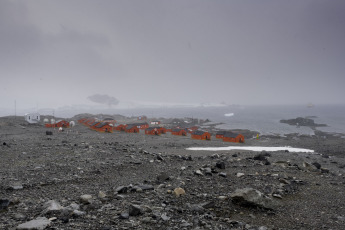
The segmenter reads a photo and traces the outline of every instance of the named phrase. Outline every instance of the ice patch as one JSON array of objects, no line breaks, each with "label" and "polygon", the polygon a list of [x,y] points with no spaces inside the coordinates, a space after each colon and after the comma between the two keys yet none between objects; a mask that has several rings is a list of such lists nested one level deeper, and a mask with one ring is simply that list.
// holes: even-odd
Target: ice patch
[{"label": "ice patch", "polygon": [[229,117],[234,116],[234,113],[228,113],[224,114],[224,116]]},{"label": "ice patch", "polygon": [[230,146],[226,147],[194,147],[186,148],[186,150],[203,151],[219,151],[236,150],[240,150],[257,151],[261,152],[262,151],[267,151],[271,152],[278,151],[284,151],[288,150],[290,152],[301,152],[314,153],[314,150],[299,148],[295,148],[287,146],[285,147],[271,147],[253,146]]}]

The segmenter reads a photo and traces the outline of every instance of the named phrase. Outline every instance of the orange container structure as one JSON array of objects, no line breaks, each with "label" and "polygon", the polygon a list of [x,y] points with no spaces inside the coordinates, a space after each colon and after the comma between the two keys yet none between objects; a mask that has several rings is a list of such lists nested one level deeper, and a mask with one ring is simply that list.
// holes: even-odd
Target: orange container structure
[{"label": "orange container structure", "polygon": [[223,140],[225,142],[231,142],[240,143],[244,143],[245,140],[243,135],[239,134],[237,134],[230,132],[228,132],[224,135]]},{"label": "orange container structure", "polygon": [[184,136],[188,135],[187,134],[186,130],[182,129],[172,129],[171,132],[172,135]]},{"label": "orange container structure", "polygon": [[194,131],[191,135],[192,139],[205,140],[211,140],[211,134],[208,132],[200,131],[196,130],[198,131]]}]

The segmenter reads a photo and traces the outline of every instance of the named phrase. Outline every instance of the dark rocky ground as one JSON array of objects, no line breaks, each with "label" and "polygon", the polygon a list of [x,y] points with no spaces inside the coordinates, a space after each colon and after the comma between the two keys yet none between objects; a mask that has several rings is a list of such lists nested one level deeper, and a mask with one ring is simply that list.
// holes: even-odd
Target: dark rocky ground
[{"label": "dark rocky ground", "polygon": [[[288,146],[314,149],[316,154],[279,152],[224,151],[220,152],[188,151],[186,147],[238,145],[224,142],[214,138],[210,141],[193,140],[188,137],[178,137],[167,134],[159,136],[148,136],[143,133],[137,134],[127,134],[122,132],[106,133],[98,133],[78,124],[68,131],[59,133],[57,129],[53,130],[53,136],[46,135],[46,129],[41,125],[27,125],[21,118],[5,117],[0,120],[0,229],[163,229],[345,229],[345,223],[345,158],[344,138],[319,132],[314,136],[302,136],[292,134],[285,137],[263,136],[258,140],[249,137],[243,145],[256,146]],[[36,223],[26,223],[36,219]]]}]

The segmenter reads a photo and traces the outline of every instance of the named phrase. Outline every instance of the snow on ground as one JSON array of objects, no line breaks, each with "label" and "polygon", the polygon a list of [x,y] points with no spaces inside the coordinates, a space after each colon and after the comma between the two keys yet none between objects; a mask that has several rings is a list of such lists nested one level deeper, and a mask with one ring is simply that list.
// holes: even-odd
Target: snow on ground
[{"label": "snow on ground", "polygon": [[260,152],[261,151],[267,151],[271,152],[276,151],[283,151],[287,150],[290,152],[303,152],[312,153],[315,151],[314,150],[299,148],[295,148],[287,146],[285,147],[271,147],[253,146],[230,146],[226,147],[192,147],[185,149],[188,150],[194,150],[201,151],[199,150],[206,151],[217,151],[236,150],[241,150],[256,151]]}]

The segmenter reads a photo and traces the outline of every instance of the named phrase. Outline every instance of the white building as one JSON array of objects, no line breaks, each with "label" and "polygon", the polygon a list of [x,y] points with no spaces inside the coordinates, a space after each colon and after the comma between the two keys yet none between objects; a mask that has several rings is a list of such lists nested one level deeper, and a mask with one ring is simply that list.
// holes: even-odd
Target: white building
[{"label": "white building", "polygon": [[25,119],[27,122],[32,124],[37,123],[40,121],[40,114],[36,113],[28,113],[26,114],[25,115]]}]

